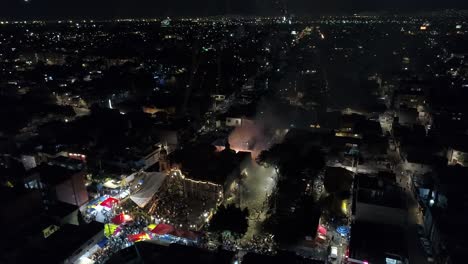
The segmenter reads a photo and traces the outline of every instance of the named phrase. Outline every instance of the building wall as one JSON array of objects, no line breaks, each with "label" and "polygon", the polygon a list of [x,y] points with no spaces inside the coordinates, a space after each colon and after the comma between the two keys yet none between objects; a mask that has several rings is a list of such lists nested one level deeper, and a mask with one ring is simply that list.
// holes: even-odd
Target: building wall
[{"label": "building wall", "polygon": [[431,210],[427,207],[424,214],[424,228],[427,235],[428,233],[428,237],[433,247],[434,253],[440,257],[442,250],[445,246],[444,247],[444,242],[440,232],[438,228],[437,223],[434,219]]},{"label": "building wall", "polygon": [[216,200],[219,196],[223,189],[221,185],[215,184],[208,182],[197,181],[185,178],[183,181],[185,192],[186,197],[197,198],[205,198],[212,199]]},{"label": "building wall", "polygon": [[468,167],[468,153],[460,151],[458,151],[452,148],[450,148],[447,153],[447,157],[449,164],[450,165],[454,165],[458,164],[464,167]]},{"label": "building wall", "polygon": [[82,245],[70,256],[62,263],[64,263],[68,264],[69,263],[76,263],[80,257],[84,255],[85,254],[104,238],[104,232],[99,232],[95,235],[89,240]]},{"label": "building wall", "polygon": [[226,118],[226,126],[236,127],[241,126],[242,126],[242,119],[240,118]]},{"label": "building wall", "polygon": [[144,169],[146,169],[150,167],[156,163],[159,159],[159,149],[156,149],[144,158],[145,165]]}]

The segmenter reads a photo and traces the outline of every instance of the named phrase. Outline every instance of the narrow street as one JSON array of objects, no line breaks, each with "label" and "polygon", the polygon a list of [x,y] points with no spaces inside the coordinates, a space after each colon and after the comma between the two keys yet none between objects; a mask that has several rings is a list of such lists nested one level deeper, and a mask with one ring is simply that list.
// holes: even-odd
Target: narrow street
[{"label": "narrow street", "polygon": [[412,264],[424,264],[428,263],[426,258],[425,253],[421,246],[418,233],[417,232],[417,225],[422,225],[422,215],[419,209],[419,205],[411,189],[411,178],[410,174],[402,172],[402,169],[397,169],[397,181],[400,185],[405,191],[407,204],[407,223],[408,223],[406,231],[408,249],[409,263]]}]

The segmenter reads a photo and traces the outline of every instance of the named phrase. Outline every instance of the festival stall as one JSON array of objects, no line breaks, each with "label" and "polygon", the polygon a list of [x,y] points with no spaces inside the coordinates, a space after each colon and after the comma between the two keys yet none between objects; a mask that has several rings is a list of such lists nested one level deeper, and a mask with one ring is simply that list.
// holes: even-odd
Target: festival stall
[{"label": "festival stall", "polygon": [[108,198],[104,200],[104,201],[100,203],[101,206],[109,208],[110,208],[114,207],[112,206],[119,203],[119,200],[115,198],[111,197],[108,197]]},{"label": "festival stall", "polygon": [[117,225],[119,225],[124,224],[128,222],[133,221],[132,217],[129,215],[123,214],[125,213],[121,213],[112,218],[111,222]]},{"label": "festival stall", "polygon": [[145,240],[149,240],[150,238],[151,237],[147,234],[143,232],[142,233],[130,235],[127,237],[129,241],[134,243],[137,242]]},{"label": "festival stall", "polygon": [[121,229],[118,224],[107,223],[109,224],[105,224],[104,229],[104,233],[105,237],[109,237],[114,235],[118,233]]},{"label": "festival stall", "polygon": [[158,224],[155,228],[150,231],[153,233],[159,235],[165,235],[170,233],[174,231],[175,229],[172,225],[164,224]]}]

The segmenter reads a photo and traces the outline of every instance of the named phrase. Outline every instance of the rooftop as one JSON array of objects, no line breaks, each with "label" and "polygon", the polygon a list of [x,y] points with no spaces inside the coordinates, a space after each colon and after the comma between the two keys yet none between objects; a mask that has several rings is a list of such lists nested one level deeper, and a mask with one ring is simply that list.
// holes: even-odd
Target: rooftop
[{"label": "rooftop", "polygon": [[236,253],[223,250],[214,251],[210,251],[198,248],[176,244],[164,245],[151,242],[141,242],[122,250],[113,256],[111,258],[107,263],[112,264],[134,263],[139,257],[142,263],[179,263],[202,264],[229,264],[233,262]]},{"label": "rooftop", "polygon": [[226,149],[216,153],[216,148],[210,144],[198,144],[198,145],[187,147],[183,149],[175,151],[171,157],[173,161],[182,165],[181,168],[184,173],[190,178],[198,180],[206,180],[220,184],[224,184],[228,176],[237,169],[242,162],[251,156],[251,154],[247,152],[236,152],[230,149]]},{"label": "rooftop", "polygon": [[74,170],[55,165],[50,165],[42,164],[28,171],[28,174],[33,174],[37,173],[40,175],[42,183],[53,184],[58,184],[63,182],[67,180],[73,175],[80,171]]},{"label": "rooftop", "polygon": [[377,177],[373,177],[365,175],[357,175],[357,183],[358,189],[357,198],[359,202],[367,203],[372,204],[389,207],[396,208],[405,208],[405,202],[403,198],[402,191],[399,187],[393,184],[391,180],[390,181],[382,178]]},{"label": "rooftop", "polygon": [[84,244],[94,236],[103,230],[104,224],[96,222],[92,222],[89,224],[85,224],[77,226],[68,224],[62,226],[58,231],[54,233],[39,245],[28,245],[23,250],[24,254],[23,253],[17,263],[29,263],[33,262],[44,263],[61,263],[75,252],[78,248]]},{"label": "rooftop", "polygon": [[405,208],[405,202],[402,197],[401,191],[396,189],[381,191],[373,190],[359,189],[357,196],[358,202],[377,205],[387,207],[403,209]]},{"label": "rooftop", "polygon": [[385,263],[385,257],[387,253],[403,256],[403,257],[407,256],[407,244],[401,242],[405,240],[405,233],[403,229],[395,226],[363,222],[357,222],[351,225],[350,257],[355,259],[366,260],[370,263],[382,264]]},{"label": "rooftop", "polygon": [[246,264],[269,263],[280,263],[303,264],[321,264],[326,263],[323,261],[308,259],[304,258],[298,255],[293,252],[279,252],[276,256],[263,255],[249,252],[242,258],[242,263]]}]

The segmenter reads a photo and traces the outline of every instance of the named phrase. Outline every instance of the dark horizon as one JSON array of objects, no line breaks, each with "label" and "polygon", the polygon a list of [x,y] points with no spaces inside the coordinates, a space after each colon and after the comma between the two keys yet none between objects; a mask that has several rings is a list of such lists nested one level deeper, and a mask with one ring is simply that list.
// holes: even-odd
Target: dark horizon
[{"label": "dark horizon", "polygon": [[350,1],[340,0],[318,1],[296,0],[287,1],[275,0],[257,0],[253,1],[243,0],[234,1],[230,0],[217,1],[213,0],[203,0],[199,1],[183,0],[164,1],[158,0],[139,0],[135,1],[123,0],[102,0],[98,2],[90,0],[71,0],[67,1],[51,0],[6,0],[0,10],[0,18],[13,20],[20,19],[63,19],[72,18],[101,19],[124,18],[141,18],[171,16],[205,16],[228,15],[263,15],[268,16],[283,15],[285,10],[290,14],[301,16],[314,15],[346,14],[369,12],[407,13],[412,12],[430,11],[455,8],[460,9],[468,9],[468,3],[457,0],[440,1],[436,0],[416,0],[410,2],[401,0],[391,1],[378,1],[364,0]]}]

